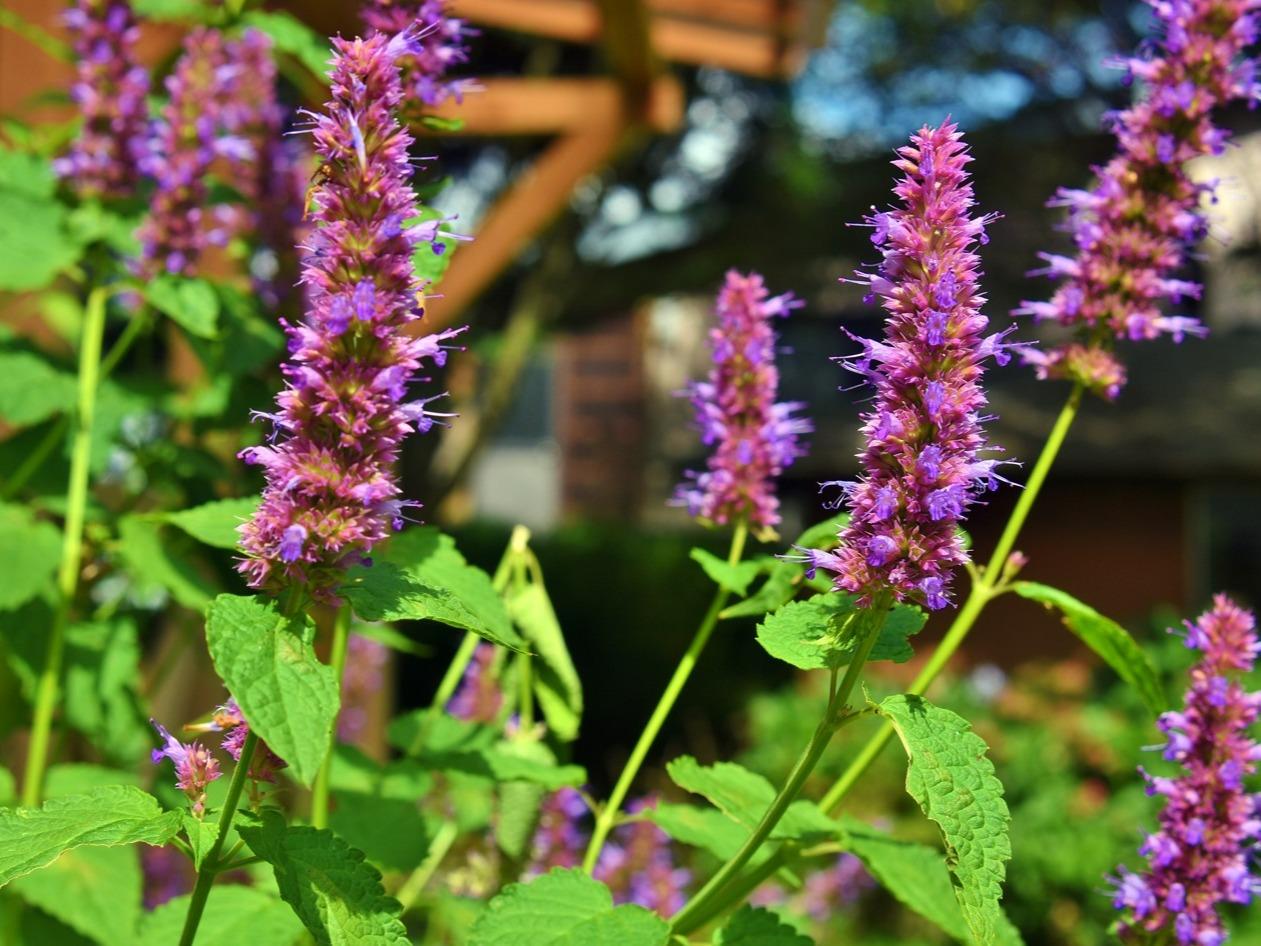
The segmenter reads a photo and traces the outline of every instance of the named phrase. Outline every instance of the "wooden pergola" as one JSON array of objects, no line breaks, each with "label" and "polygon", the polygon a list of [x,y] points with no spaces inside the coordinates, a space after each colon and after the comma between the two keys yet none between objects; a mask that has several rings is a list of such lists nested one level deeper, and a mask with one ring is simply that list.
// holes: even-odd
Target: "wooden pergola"
[{"label": "wooden pergola", "polygon": [[669,64],[709,65],[760,78],[787,78],[801,66],[807,47],[821,41],[832,0],[452,0],[453,12],[479,26],[504,29],[563,41],[602,46],[611,69],[608,77],[483,80],[482,90],[441,108],[437,116],[459,120],[457,134],[467,136],[554,136],[554,140],[498,200],[474,233],[475,240],[456,253],[442,284],[442,298],[430,301],[428,331],[450,324],[559,213],[579,182],[602,167],[635,135],[669,133],[681,126],[685,107],[683,87],[669,71]]}]

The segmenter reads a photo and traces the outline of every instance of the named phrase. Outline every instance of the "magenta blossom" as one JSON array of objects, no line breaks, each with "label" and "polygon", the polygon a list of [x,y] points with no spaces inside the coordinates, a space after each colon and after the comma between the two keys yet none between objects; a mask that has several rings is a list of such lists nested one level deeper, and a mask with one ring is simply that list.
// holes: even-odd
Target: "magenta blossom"
[{"label": "magenta blossom", "polygon": [[1162,313],[1162,303],[1200,297],[1201,286],[1175,277],[1186,260],[1187,248],[1206,234],[1207,224],[1199,209],[1203,195],[1212,188],[1193,181],[1187,170],[1188,162],[1201,155],[1221,153],[1229,136],[1213,122],[1214,111],[1235,100],[1255,101],[1258,93],[1254,61],[1242,53],[1256,38],[1258,0],[1147,0],[1158,20],[1159,35],[1142,56],[1127,61],[1129,75],[1147,91],[1133,106],[1110,118],[1119,150],[1098,172],[1091,190],[1062,189],[1051,204],[1069,207],[1069,226],[1077,249],[1074,257],[1042,253],[1048,265],[1038,272],[1061,282],[1049,302],[1026,302],[1016,312],[1054,321],[1076,330],[1077,341],[1050,350],[1026,350],[1024,357],[1042,377],[1069,378],[1111,399],[1125,383],[1125,370],[1111,350],[1114,339],[1150,340],[1166,334],[1178,341],[1187,334],[1202,335],[1206,331],[1196,319]]},{"label": "magenta blossom", "polygon": [[335,40],[330,100],[322,114],[313,116],[315,145],[324,165],[311,197],[314,221],[306,248],[302,279],[308,295],[306,316],[299,325],[288,325],[290,361],[283,367],[288,384],[278,397],[279,412],[265,416],[275,428],[270,443],[242,451],[241,458],[264,467],[267,483],[259,511],[240,529],[245,557],[240,567],[252,587],[274,591],[298,584],[319,600],[334,601],[345,568],[365,561],[372,547],[403,525],[410,502],[402,500],[394,468],[403,438],[415,431],[425,432],[445,417],[428,406],[434,398],[409,399],[411,385],[424,364],[442,365],[457,329],[426,336],[410,334],[421,313],[412,255],[420,233],[406,226],[418,214],[408,150],[413,140],[394,115],[403,98],[397,58],[414,46],[410,32],[392,38],[379,34],[367,39]]},{"label": "magenta blossom", "polygon": [[81,196],[124,197],[133,194],[147,150],[147,114],[148,72],[135,61],[135,46],[140,33],[127,0],[77,0],[63,15],[77,58],[77,78],[70,95],[79,107],[84,122],[68,153],[54,162],[55,171]]},{"label": "magenta blossom", "polygon": [[430,107],[438,105],[453,97],[458,101],[466,90],[472,88],[470,80],[453,78],[448,75],[449,69],[468,61],[467,38],[475,33],[464,20],[448,15],[446,0],[369,0],[362,8],[362,20],[372,31],[391,36],[410,29],[416,34],[412,47],[399,58],[406,95],[404,107],[409,110],[417,106]]},{"label": "magenta blossom", "polygon": [[798,402],[776,402],[779,377],[775,362],[776,338],[771,322],[803,304],[789,293],[771,298],[760,274],[744,275],[733,270],[728,273],[717,299],[718,324],[709,334],[713,364],[707,381],[693,383],[688,392],[695,410],[703,444],[714,447],[705,472],[688,474],[689,480],[678,487],[675,501],[703,520],[724,524],[744,519],[756,531],[771,532],[780,520],[774,480],[806,450],[799,438],[813,429],[808,420],[795,414],[803,405]]},{"label": "magenta blossom", "polygon": [[[222,749],[235,761],[239,762],[250,728],[234,699],[229,699],[227,703],[217,708],[208,727],[212,731],[220,731],[224,733],[221,744]],[[274,753],[266,743],[260,740],[252,757],[248,774],[253,781],[276,782],[276,771],[288,766],[286,762]]]},{"label": "magenta blossom", "polygon": [[169,759],[174,765],[177,778],[176,784],[189,798],[193,812],[199,817],[204,814],[207,786],[222,775],[219,764],[210,751],[197,742],[182,743],[160,724],[153,720],[149,720],[163,740],[163,747],[152,750],[151,757],[153,764],[159,764],[163,758]]},{"label": "magenta blossom", "polygon": [[1148,935],[1163,931],[1184,946],[1218,946],[1228,938],[1217,908],[1224,903],[1247,904],[1261,888],[1261,880],[1253,872],[1255,845],[1261,838],[1261,794],[1247,791],[1243,782],[1256,772],[1261,746],[1249,735],[1261,709],[1261,692],[1245,691],[1238,678],[1252,669],[1260,649],[1253,616],[1223,595],[1215,597],[1212,609],[1186,628],[1186,644],[1202,655],[1190,672],[1191,682],[1181,710],[1163,714],[1158,725],[1167,737],[1162,756],[1183,768],[1174,778],[1146,775],[1149,793],[1164,797],[1159,829],[1147,838],[1140,850],[1148,859],[1148,870],[1139,874],[1122,869],[1114,880],[1116,908],[1122,911],[1121,932],[1125,942],[1152,943]]},{"label": "magenta blossom", "polygon": [[494,673],[496,647],[486,642],[480,642],[465,670],[459,687],[447,705],[447,712],[456,718],[475,723],[492,724],[498,719],[504,700],[502,690]]},{"label": "magenta blossom", "polygon": [[848,368],[866,378],[875,389],[874,407],[864,416],[863,478],[840,485],[853,515],[835,552],[804,551],[812,566],[834,571],[836,588],[861,595],[867,601],[883,593],[935,609],[946,607],[952,569],[968,559],[958,535],[959,521],[979,493],[997,486],[994,460],[983,458],[989,447],[982,429],[985,395],[980,383],[987,358],[1008,361],[1005,331],[986,336],[988,321],[979,311],[985,300],[978,287],[979,260],[973,246],[986,242],[985,229],[994,215],[973,216],[973,191],[965,168],[971,159],[955,125],[948,121],[935,129],[921,128],[893,164],[906,175],[894,188],[903,205],[868,218],[884,258],[876,272],[858,274],[888,311],[884,342],[856,338],[864,350],[843,360]]}]

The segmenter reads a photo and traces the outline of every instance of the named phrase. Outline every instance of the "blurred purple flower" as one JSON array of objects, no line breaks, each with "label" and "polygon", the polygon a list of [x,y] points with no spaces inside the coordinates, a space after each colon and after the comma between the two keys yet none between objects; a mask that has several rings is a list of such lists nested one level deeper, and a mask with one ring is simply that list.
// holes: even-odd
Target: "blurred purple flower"
[{"label": "blurred purple flower", "polygon": [[[239,762],[250,728],[233,697],[227,703],[217,708],[208,727],[211,731],[220,731],[224,733],[220,746],[235,760]],[[276,782],[276,771],[287,766],[286,762],[274,753],[266,743],[260,740],[253,754],[248,775],[254,781]]]},{"label": "blurred purple flower", "polygon": [[1027,350],[1023,355],[1042,378],[1068,378],[1112,399],[1125,383],[1125,368],[1111,352],[1113,339],[1152,340],[1165,333],[1175,340],[1207,331],[1196,319],[1161,314],[1160,302],[1200,297],[1200,285],[1172,277],[1185,262],[1188,246],[1204,236],[1208,226],[1199,209],[1203,195],[1212,187],[1194,182],[1187,171],[1187,162],[1201,155],[1222,153],[1229,134],[1213,124],[1213,111],[1237,99],[1255,103],[1258,93],[1254,60],[1242,54],[1256,40],[1258,0],[1149,0],[1159,27],[1159,36],[1144,46],[1144,55],[1128,60],[1129,79],[1141,82],[1146,94],[1131,107],[1108,118],[1118,144],[1117,154],[1101,169],[1091,190],[1061,189],[1051,204],[1069,208],[1068,226],[1077,248],[1075,258],[1042,253],[1047,266],[1037,272],[1061,281],[1050,302],[1026,302],[1015,312],[1055,321],[1077,330],[1078,341],[1049,350]]},{"label": "blurred purple flower", "polygon": [[373,31],[392,37],[409,29],[415,34],[411,46],[398,60],[402,72],[405,96],[403,111],[412,112],[417,105],[433,107],[452,97],[459,101],[464,92],[474,87],[471,80],[451,78],[448,73],[451,68],[468,61],[467,38],[475,33],[464,20],[447,15],[447,0],[369,0],[362,9],[363,22]]},{"label": "blurred purple flower", "polygon": [[[664,917],[670,917],[686,903],[686,889],[691,880],[691,872],[676,865],[669,837],[656,825],[647,821],[631,821],[615,829],[609,842],[602,851],[593,876],[613,890],[615,902],[637,904],[653,911]],[[649,798],[635,801],[628,806],[628,812],[634,814],[655,806],[657,800]]]},{"label": "blurred purple flower", "polygon": [[475,723],[492,724],[497,720],[503,705],[503,692],[493,671],[496,653],[495,646],[485,642],[480,642],[465,670],[459,687],[447,706],[447,712],[456,718]]},{"label": "blurred purple flower", "polygon": [[160,724],[153,720],[149,720],[163,741],[163,747],[152,750],[151,757],[153,764],[160,764],[164,758],[169,759],[175,767],[176,784],[189,798],[193,813],[199,817],[204,813],[207,785],[221,776],[219,764],[210,751],[197,742],[182,743]]},{"label": "blurred purple flower", "polygon": [[341,707],[337,724],[337,738],[345,742],[355,742],[362,737],[369,717],[369,708],[380,692],[385,682],[384,670],[388,662],[389,652],[387,647],[380,642],[358,634],[352,634],[349,638],[341,690]]}]

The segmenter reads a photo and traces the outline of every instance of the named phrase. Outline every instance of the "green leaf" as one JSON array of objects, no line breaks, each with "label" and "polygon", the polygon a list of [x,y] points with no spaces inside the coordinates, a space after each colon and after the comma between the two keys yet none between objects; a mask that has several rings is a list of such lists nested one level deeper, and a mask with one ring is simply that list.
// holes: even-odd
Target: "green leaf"
[{"label": "green leaf", "polygon": [[141,842],[153,845],[164,845],[179,829],[182,820],[179,812],[163,812],[156,799],[137,788],[126,786],[106,786],[82,795],[50,800],[38,809],[21,808],[0,810],[0,886],[50,864],[66,851],[79,847],[123,845]]},{"label": "green leaf", "polygon": [[[707,850],[722,862],[733,858],[748,837],[748,830],[717,809],[690,805],[661,802],[641,812],[642,818],[656,825],[677,842]],[[760,850],[751,863],[756,864],[767,855],[766,847]]]},{"label": "green leaf", "polygon": [[[720,762],[710,766],[703,766],[693,757],[684,755],[667,763],[667,771],[673,781],[686,791],[702,795],[729,817],[749,829],[754,828],[774,801],[776,791],[767,779],[732,762]],[[800,800],[791,804],[769,837],[776,840],[797,839],[821,839],[835,837],[838,825],[825,815],[812,801]]]},{"label": "green leaf", "polygon": [[962,717],[913,695],[897,695],[883,700],[876,709],[892,722],[908,756],[906,788],[927,816],[941,828],[949,867],[956,880],[955,892],[967,926],[977,946],[989,946],[999,941],[1000,931],[1007,922],[1000,906],[1003,882],[1011,850],[1008,832],[1010,818],[1001,785],[986,754],[987,746]]},{"label": "green leaf", "polygon": [[0,584],[0,611],[18,608],[35,597],[50,584],[59,564],[61,552],[61,534],[51,523],[36,520],[29,510],[18,505],[0,505],[0,561],[4,562],[4,576]]},{"label": "green leaf", "polygon": [[743,597],[751,582],[765,569],[766,559],[743,560],[733,564],[701,548],[692,548],[688,556],[700,565],[708,577],[722,589]]},{"label": "green leaf", "polygon": [[75,376],[56,367],[35,353],[26,351],[0,351],[0,418],[15,426],[28,426],[69,410],[75,406],[77,398],[77,382]]},{"label": "green leaf", "polygon": [[615,906],[609,889],[580,870],[558,868],[527,883],[512,884],[491,900],[473,927],[468,946],[665,946],[669,936],[668,924],[652,913],[636,905]]},{"label": "green leaf", "polygon": [[52,282],[57,275],[79,260],[81,247],[71,239],[65,228],[66,216],[64,208],[52,199],[0,187],[0,290],[19,292],[40,289]]},{"label": "green leaf", "polygon": [[775,914],[768,910],[745,905],[716,933],[713,940],[714,946],[813,946],[813,941],[782,922]]},{"label": "green leaf", "polygon": [[897,840],[854,819],[845,818],[841,820],[845,833],[844,843],[847,849],[861,860],[873,877],[904,905],[935,924],[952,937],[966,941],[968,934],[945,860],[941,852],[921,844]]},{"label": "green leaf", "polygon": [[[415,273],[427,290],[431,290],[440,282],[449,266],[459,241],[445,237],[439,237],[436,242],[441,251],[435,251],[435,245],[426,240],[417,243],[413,251],[412,262]],[[419,215],[406,221],[404,226],[413,227],[442,216],[441,212],[430,206],[421,206]]]},{"label": "green leaf", "polygon": [[334,804],[330,816],[330,828],[353,847],[363,851],[369,860],[385,869],[406,871],[417,867],[428,852],[431,832],[417,802],[429,794],[434,777],[411,760],[396,761],[383,766],[353,747],[340,745],[335,748],[331,780]]},{"label": "green leaf", "polygon": [[140,779],[134,771],[124,771],[90,763],[59,763],[49,768],[44,787],[44,796],[49,799],[88,794],[97,789],[108,786],[127,786],[140,787]]},{"label": "green leaf", "polygon": [[[839,593],[828,593],[784,605],[758,625],[758,641],[769,654],[801,669],[822,669],[847,663],[853,656],[857,642],[850,636],[841,632],[841,622],[846,616],[856,613],[855,597]],[[880,635],[868,659],[904,662],[914,655],[906,637],[918,632],[927,620],[924,612],[912,606],[898,605],[888,613]]]},{"label": "green leaf", "polygon": [[76,931],[105,946],[134,946],[137,926],[141,916],[142,879],[137,850],[133,847],[85,847],[64,853],[48,866],[36,872],[16,879],[11,887],[23,900],[38,907]]},{"label": "green leaf", "polygon": [[132,0],[132,5],[136,12],[142,19],[158,21],[179,21],[206,22],[211,16],[211,12],[202,0]]},{"label": "green leaf", "polygon": [[20,193],[37,198],[52,198],[56,187],[56,177],[50,161],[43,156],[24,151],[20,151],[0,146],[0,188]]},{"label": "green leaf", "polygon": [[[262,946],[292,946],[302,931],[302,924],[292,910],[282,901],[255,888],[240,885],[217,884],[211,889],[193,946],[224,946],[235,943],[258,944]],[[181,896],[170,901],[145,916],[140,926],[138,946],[171,946],[179,942],[191,897]]]},{"label": "green leaf", "polygon": [[308,617],[284,617],[275,601],[255,597],[219,595],[208,608],[206,628],[208,646],[215,668],[230,693],[235,697],[248,724],[269,747],[288,763],[293,776],[309,787],[319,769],[330,744],[332,729],[340,704],[337,678],[333,670],[319,661],[312,647],[314,624]]},{"label": "green leaf", "polygon": [[509,614],[539,659],[534,665],[534,689],[549,729],[564,741],[571,741],[577,737],[583,706],[582,688],[549,597],[542,584],[532,583],[507,592],[505,603]]},{"label": "green leaf", "polygon": [[164,516],[165,521],[176,526],[204,544],[223,549],[236,549],[239,543],[238,526],[253,516],[259,504],[259,497],[218,500],[178,512],[169,513]]},{"label": "green leaf", "polygon": [[514,861],[523,861],[530,852],[540,815],[540,808],[549,791],[542,786],[524,782],[507,782],[498,787],[494,837],[499,848]]},{"label": "green leaf", "polygon": [[777,567],[773,568],[767,578],[754,594],[742,601],[723,609],[719,617],[725,620],[738,617],[757,617],[775,610],[793,600],[799,588],[799,579],[804,571],[794,563],[780,562]]},{"label": "green leaf", "polygon": [[167,590],[178,603],[191,610],[201,612],[208,606],[214,593],[213,587],[180,552],[177,546],[162,539],[160,523],[139,514],[123,517],[119,522],[118,552],[127,569],[138,582],[159,585]]},{"label": "green leaf", "polygon": [[384,895],[380,874],[364,861],[364,854],[352,848],[330,831],[307,827],[289,827],[276,809],[265,809],[258,823],[238,827],[241,835],[254,853],[272,865],[281,896],[293,909],[320,946],[409,946],[408,934],[398,916],[399,904]]},{"label": "green leaf", "polygon": [[455,547],[453,540],[432,527],[413,527],[394,537],[385,551],[371,567],[353,569],[342,590],[359,616],[366,621],[431,620],[476,633],[492,642],[516,651],[526,651],[526,645],[514,629],[502,601],[485,572],[467,564]]},{"label": "green leaf", "polygon": [[109,621],[75,624],[66,629],[64,704],[66,722],[89,737],[109,759],[129,762],[150,746],[150,735],[136,689],[141,652],[136,626],[130,619],[116,618]]},{"label": "green leaf", "polygon": [[218,332],[219,300],[212,285],[204,279],[162,274],[147,283],[145,289],[146,300],[159,311],[165,314],[194,336],[210,339],[216,337]]},{"label": "green leaf", "polygon": [[2,766],[0,766],[0,808],[9,807],[16,802],[17,797],[16,782],[11,772]]},{"label": "green leaf", "polygon": [[271,37],[277,49],[292,55],[316,76],[326,81],[332,58],[331,48],[326,37],[317,33],[289,13],[252,10],[242,16],[242,22],[258,29]]},{"label": "green leaf", "polygon": [[795,547],[827,550],[836,547],[839,543],[839,533],[848,523],[851,515],[847,512],[837,515],[809,527],[802,533],[794,544]]},{"label": "green leaf", "polygon": [[1023,597],[1057,609],[1063,614],[1063,623],[1113,669],[1122,679],[1136,690],[1145,704],[1157,716],[1169,707],[1166,696],[1151,660],[1123,627],[1067,593],[1049,586],[1027,581],[1017,581],[1012,586],[1012,590]]},{"label": "green leaf", "polygon": [[194,856],[194,865],[199,871],[204,860],[212,848],[218,836],[218,821],[207,818],[198,818],[189,811],[183,811],[183,826],[184,832]]}]

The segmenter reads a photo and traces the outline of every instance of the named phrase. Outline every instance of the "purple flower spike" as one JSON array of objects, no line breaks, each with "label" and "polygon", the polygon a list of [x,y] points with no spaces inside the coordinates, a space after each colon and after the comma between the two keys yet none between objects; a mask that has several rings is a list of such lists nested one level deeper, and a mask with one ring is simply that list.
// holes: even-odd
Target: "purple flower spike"
[{"label": "purple flower spike", "polygon": [[775,402],[779,377],[775,362],[776,335],[771,326],[772,318],[782,317],[803,304],[790,294],[770,298],[761,275],[729,272],[717,299],[718,325],[709,333],[713,364],[707,381],[693,383],[689,390],[704,444],[716,446],[703,473],[688,472],[689,480],[678,487],[674,501],[702,520],[725,524],[744,518],[755,531],[770,532],[780,521],[774,479],[806,450],[799,438],[813,429],[808,419],[796,415],[800,402]]},{"label": "purple flower spike", "polygon": [[1118,143],[1117,155],[1101,168],[1091,191],[1062,189],[1051,204],[1069,208],[1068,226],[1078,250],[1074,259],[1043,253],[1047,266],[1037,272],[1062,281],[1049,302],[1026,302],[1015,312],[1056,321],[1077,331],[1077,341],[1057,348],[1024,353],[1041,378],[1067,378],[1111,399],[1125,383],[1125,370],[1110,352],[1114,339],[1150,340],[1168,334],[1177,342],[1186,334],[1201,335],[1206,331],[1195,319],[1161,314],[1160,302],[1199,297],[1200,286],[1171,277],[1185,263],[1188,246],[1204,236],[1208,226],[1199,209],[1203,195],[1212,187],[1194,182],[1187,171],[1187,162],[1201,155],[1222,153],[1228,134],[1213,124],[1213,111],[1236,100],[1256,101],[1258,94],[1254,60],[1243,58],[1244,49],[1256,40],[1259,0],[1147,0],[1159,23],[1159,35],[1146,54],[1127,63],[1131,79],[1139,79],[1146,92],[1141,100],[1109,120]]},{"label": "purple flower spike", "polygon": [[523,876],[530,878],[558,867],[571,868],[581,864],[588,837],[582,823],[588,814],[587,806],[580,793],[574,788],[564,787],[546,797],[541,804],[539,821],[532,841],[530,863]]},{"label": "purple flower spike", "polygon": [[1139,851],[1148,858],[1149,870],[1140,874],[1121,869],[1114,881],[1114,906],[1122,912],[1120,933],[1125,942],[1152,943],[1148,934],[1164,931],[1184,946],[1216,946],[1228,938],[1216,907],[1222,903],[1248,903],[1261,888],[1261,881],[1251,870],[1256,842],[1261,839],[1261,794],[1244,791],[1243,779],[1256,771],[1261,748],[1248,734],[1261,709],[1261,692],[1247,692],[1237,677],[1251,670],[1260,649],[1253,616],[1223,595],[1217,595],[1211,610],[1186,627],[1186,644],[1203,655],[1190,672],[1191,683],[1180,711],[1163,714],[1158,725],[1168,738],[1162,755],[1181,766],[1184,773],[1171,779],[1146,775],[1149,793],[1165,797],[1159,830],[1148,837]]},{"label": "purple flower spike", "polygon": [[55,171],[82,197],[126,197],[133,193],[147,149],[147,96],[149,81],[148,72],[136,63],[134,49],[140,33],[127,0],[78,0],[63,16],[77,57],[77,78],[70,94],[82,112],[83,126],[68,153],[54,162]]},{"label": "purple flower spike", "polygon": [[884,259],[875,272],[857,274],[888,311],[884,342],[856,338],[864,350],[843,360],[847,368],[865,377],[875,389],[875,407],[864,416],[866,448],[861,456],[864,475],[858,483],[839,484],[853,514],[836,553],[815,557],[810,565],[835,572],[835,586],[869,599],[882,592],[935,609],[947,606],[950,572],[968,559],[957,535],[958,523],[976,495],[997,485],[993,461],[980,458],[988,448],[978,413],[987,401],[980,384],[987,357],[1003,360],[1010,345],[1002,340],[1011,329],[986,336],[987,320],[979,311],[985,300],[978,287],[979,259],[972,247],[985,241],[985,228],[995,215],[972,216],[973,192],[965,168],[971,159],[955,125],[948,121],[936,129],[922,128],[892,163],[906,175],[894,188],[903,206],[869,218]]},{"label": "purple flower spike", "polygon": [[341,708],[337,721],[337,736],[339,740],[352,743],[358,741],[365,733],[373,703],[385,683],[385,670],[389,657],[388,648],[383,643],[359,634],[349,636],[347,656],[341,691]]},{"label": "purple flower spike", "polygon": [[488,724],[495,723],[503,706],[503,692],[493,672],[493,667],[496,654],[494,645],[481,641],[465,671],[459,687],[447,706],[447,711],[456,718],[471,722]]},{"label": "purple flower spike", "polygon": [[174,763],[177,779],[176,786],[186,793],[191,803],[193,812],[200,818],[205,809],[206,787],[221,775],[218,762],[208,750],[195,741],[187,744],[182,743],[160,724],[153,720],[149,720],[163,740],[163,746],[152,751],[151,757],[153,764],[158,764],[165,758]]},{"label": "purple flower spike", "polygon": [[471,81],[450,78],[447,74],[452,67],[468,61],[467,38],[475,33],[464,20],[447,15],[447,0],[369,0],[362,9],[363,22],[373,31],[392,37],[401,37],[398,42],[405,47],[398,59],[402,70],[406,99],[403,110],[410,112],[418,106],[436,107],[450,98],[461,99],[464,92],[473,87]]},{"label": "purple flower spike", "polygon": [[[230,699],[227,703],[217,708],[212,718],[210,730],[224,732],[220,747],[235,761],[239,761],[250,729],[234,699]],[[277,770],[287,767],[287,763],[273,752],[267,744],[259,740],[250,765],[249,777],[256,782],[260,781],[275,782]]]},{"label": "purple flower spike", "polygon": [[411,262],[415,236],[398,223],[418,216],[417,201],[409,185],[411,138],[394,116],[404,97],[392,38],[377,34],[369,39],[334,40],[335,60],[331,76],[332,96],[323,113],[313,116],[315,146],[323,161],[321,180],[312,193],[314,224],[307,241],[302,278],[307,294],[307,314],[299,325],[286,325],[291,359],[283,368],[288,384],[279,395],[272,445],[242,450],[241,459],[263,466],[267,483],[259,511],[240,529],[245,556],[240,568],[251,586],[275,592],[302,584],[315,599],[333,603],[345,568],[366,561],[369,551],[401,522],[399,488],[393,469],[402,439],[434,415],[407,401],[408,388],[425,362],[439,364],[458,329],[418,338],[409,331],[421,316],[417,301],[420,287]]},{"label": "purple flower spike", "polygon": [[[676,865],[669,837],[656,825],[647,821],[633,821],[616,829],[610,842],[604,849],[592,875],[613,890],[615,902],[637,904],[668,918],[680,910],[686,901],[686,889],[691,881],[691,872]],[[655,806],[656,799],[646,797],[631,804],[627,810],[633,814]]]}]

